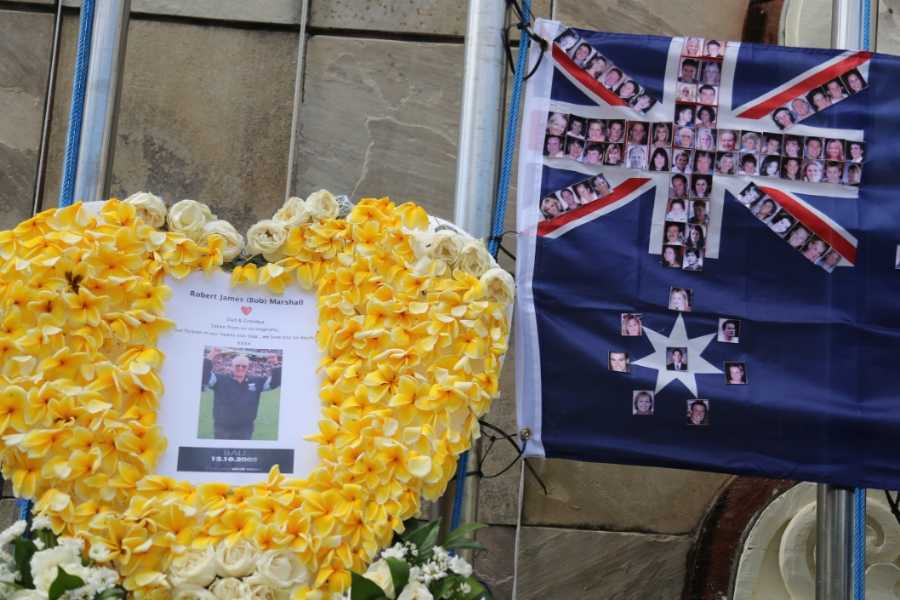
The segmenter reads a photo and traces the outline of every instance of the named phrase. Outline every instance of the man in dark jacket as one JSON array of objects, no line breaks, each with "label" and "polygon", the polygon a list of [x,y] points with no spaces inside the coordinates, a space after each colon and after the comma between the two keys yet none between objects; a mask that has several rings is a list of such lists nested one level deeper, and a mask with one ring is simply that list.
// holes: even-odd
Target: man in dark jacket
[{"label": "man in dark jacket", "polygon": [[213,374],[213,362],[218,354],[218,350],[212,349],[204,360],[202,388],[213,390],[213,406],[214,438],[219,439],[252,439],[259,406],[261,392],[279,388],[281,381],[281,368],[273,362],[278,359],[273,355],[269,361],[273,365],[270,375],[262,377],[249,376],[250,360],[246,355],[238,355],[232,358],[229,373],[221,375]]}]

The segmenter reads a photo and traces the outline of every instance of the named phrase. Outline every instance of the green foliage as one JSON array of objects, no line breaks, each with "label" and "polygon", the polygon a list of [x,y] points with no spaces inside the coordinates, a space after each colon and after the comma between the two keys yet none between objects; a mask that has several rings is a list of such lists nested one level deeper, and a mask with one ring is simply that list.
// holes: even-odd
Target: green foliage
[{"label": "green foliage", "polygon": [[77,589],[84,586],[85,582],[79,577],[68,573],[64,570],[62,566],[57,566],[57,576],[49,588],[48,593],[49,600],[57,600],[68,591]]},{"label": "green foliage", "polygon": [[113,588],[110,588],[99,594],[95,596],[94,600],[126,600],[127,596],[127,591],[123,588],[118,586]]},{"label": "green foliage", "polygon": [[395,558],[387,558],[386,561],[389,567],[392,580],[394,586],[394,590],[398,593],[405,588],[409,580],[410,566],[405,562]]},{"label": "green foliage", "polygon": [[17,537],[13,542],[13,554],[16,567],[19,573],[19,577],[17,583],[26,588],[33,588],[33,580],[30,563],[32,557],[37,550],[36,546],[32,540],[22,537]]},{"label": "green foliage", "polygon": [[354,572],[350,574],[352,578],[351,591],[351,600],[387,600],[385,593],[378,585],[366,578]]}]

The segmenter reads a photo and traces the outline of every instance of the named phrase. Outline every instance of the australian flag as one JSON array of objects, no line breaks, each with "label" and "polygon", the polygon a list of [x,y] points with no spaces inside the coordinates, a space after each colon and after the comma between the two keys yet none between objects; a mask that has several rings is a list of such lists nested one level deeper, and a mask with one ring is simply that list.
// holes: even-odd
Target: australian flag
[{"label": "australian flag", "polygon": [[[538,21],[538,30],[550,45],[527,89],[518,175],[517,370],[519,425],[530,432],[527,455],[698,469],[900,490],[900,167],[900,58],[868,52],[790,48],[709,39],[624,35],[573,29],[554,21]],[[540,48],[533,48],[531,59],[536,65]]]}]

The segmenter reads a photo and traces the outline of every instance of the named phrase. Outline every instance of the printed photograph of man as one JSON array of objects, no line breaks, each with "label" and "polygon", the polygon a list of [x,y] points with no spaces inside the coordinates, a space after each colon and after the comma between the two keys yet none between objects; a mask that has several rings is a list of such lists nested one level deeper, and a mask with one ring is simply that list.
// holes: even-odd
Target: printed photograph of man
[{"label": "printed photograph of man", "polygon": [[581,139],[576,137],[568,136],[566,146],[566,153],[565,157],[576,161],[580,160],[584,149],[584,141]]},{"label": "printed photograph of man", "polygon": [[603,155],[605,150],[605,145],[601,143],[588,143],[585,150],[582,160],[585,164],[596,165],[602,164]]},{"label": "printed photograph of man", "polygon": [[642,315],[638,313],[621,313],[621,335],[623,336],[638,337],[642,335]]},{"label": "printed photograph of man", "polygon": [[564,156],[563,143],[563,139],[561,136],[553,135],[549,135],[545,138],[544,151],[544,155],[550,158],[561,158]]},{"label": "printed photograph of man", "polygon": [[633,80],[625,80],[614,93],[621,99],[629,101],[636,97],[641,90],[639,85]]},{"label": "printed photograph of man", "polygon": [[647,169],[648,163],[648,149],[646,145],[628,145],[626,153],[626,168],[642,170]]},{"label": "printed photograph of man", "polygon": [[663,249],[661,255],[661,262],[663,267],[675,269],[682,269],[682,246],[668,244],[663,246]]},{"label": "printed photograph of man", "polygon": [[834,104],[848,97],[847,93],[842,82],[836,78],[825,84],[825,90],[832,104]]},{"label": "printed photograph of man", "polygon": [[282,350],[255,350],[235,348],[205,347],[201,381],[201,391],[198,430],[198,438],[207,439],[254,440],[278,440],[278,422],[281,380]]},{"label": "printed photograph of man", "polygon": [[762,153],[766,155],[780,155],[782,143],[782,135],[774,133],[763,133],[763,142]]},{"label": "printed photograph of man", "polygon": [[758,175],[758,163],[756,154],[752,153],[745,153],[741,155],[739,170],[739,174],[744,175]]},{"label": "printed photograph of man", "polygon": [[765,221],[774,215],[778,210],[780,208],[775,201],[767,197],[754,205],[751,209],[751,213],[761,221]]},{"label": "printed photograph of man", "polygon": [[681,174],[674,174],[671,179],[671,186],[669,192],[670,198],[687,198],[687,178]]},{"label": "printed photograph of man", "polygon": [[823,179],[823,182],[827,183],[841,185],[843,178],[844,167],[842,163],[829,161],[825,163],[825,171]]},{"label": "printed photograph of man", "polygon": [[572,188],[564,188],[556,193],[564,212],[575,208],[578,206],[576,194]]},{"label": "printed photograph of man", "polygon": [[714,85],[701,84],[698,90],[697,98],[700,104],[709,105],[716,105],[718,100],[717,97],[717,89]]},{"label": "printed photograph of man", "polygon": [[802,251],[803,256],[812,262],[817,263],[825,254],[830,248],[828,244],[820,238],[814,236],[808,240]]},{"label": "printed photograph of man", "polygon": [[784,237],[788,231],[794,224],[796,220],[792,215],[783,209],[781,209],[769,220],[769,227],[780,237]]},{"label": "printed photograph of man", "polygon": [[713,58],[717,58],[722,56],[722,50],[723,44],[716,40],[707,40],[705,47],[704,56]]},{"label": "printed photograph of man", "polygon": [[675,119],[674,124],[676,128],[687,127],[694,126],[695,109],[693,104],[676,103],[675,110]]},{"label": "printed photograph of man", "polygon": [[685,228],[685,223],[670,222],[666,222],[664,232],[664,244],[680,245],[684,243]]},{"label": "printed photograph of man", "polygon": [[814,114],[814,110],[805,98],[800,97],[791,101],[789,107],[788,107],[795,116],[798,122]]},{"label": "printed photograph of man", "polygon": [[585,72],[592,78],[597,79],[607,70],[609,63],[606,58],[599,54],[596,54],[589,59],[585,67]]},{"label": "printed photograph of man", "polygon": [[724,362],[725,368],[726,385],[746,385],[748,382],[745,363],[737,362]]},{"label": "printed photograph of man", "polygon": [[845,74],[842,78],[847,90],[854,94],[858,93],[864,90],[868,85],[858,70],[854,69]]},{"label": "printed photograph of man", "polygon": [[596,199],[590,184],[589,179],[576,184],[574,187],[576,194],[576,200],[581,206],[588,204]]},{"label": "printed photograph of man", "polygon": [[823,142],[821,138],[815,137],[805,137],[804,152],[805,158],[812,160],[819,160],[822,158],[823,148]]},{"label": "printed photograph of man", "polygon": [[856,163],[862,163],[864,160],[865,149],[864,151],[865,144],[863,142],[853,141],[847,142],[847,147],[848,161]]},{"label": "printed photograph of man", "polygon": [[638,390],[633,392],[633,415],[638,416],[652,416],[654,412],[654,395],[652,391],[646,390]]},{"label": "printed photograph of man", "polygon": [[682,60],[678,78],[679,81],[687,83],[697,83],[698,70],[699,64],[697,60],[693,58],[686,58]]},{"label": "printed photograph of man", "polygon": [[790,232],[787,238],[789,245],[795,249],[800,250],[811,236],[811,232],[803,226],[798,223]]},{"label": "printed photograph of man", "polygon": [[573,116],[570,119],[567,134],[568,136],[577,138],[583,140],[585,136],[585,120],[579,117]]},{"label": "printed photograph of man", "polygon": [[691,209],[689,219],[689,224],[700,225],[707,225],[709,221],[709,216],[707,202],[700,200],[695,200],[691,202]]},{"label": "printed photograph of man", "polygon": [[551,219],[558,216],[564,212],[564,210],[559,199],[554,196],[548,196],[542,199],[540,208],[542,216],[546,219]]},{"label": "printed photograph of man", "polygon": [[[693,173],[695,177],[701,175],[712,175],[714,168],[714,156],[711,152],[699,150],[695,152],[694,159]],[[699,130],[701,133],[708,130]]]},{"label": "printed photograph of man", "polygon": [[646,123],[638,121],[632,121],[627,124],[627,143],[631,145],[646,145],[648,133]]},{"label": "printed photograph of man", "polygon": [[782,160],[781,177],[790,180],[801,180],[801,161],[797,158],[785,158]]},{"label": "printed photograph of man", "polygon": [[709,410],[709,401],[703,399],[687,400],[687,424],[690,426],[705,426],[709,424],[709,420],[708,416]]},{"label": "printed photograph of man", "polygon": [[682,269],[685,271],[698,272],[703,270],[703,251],[692,247],[687,247],[684,252],[684,256]]},{"label": "printed photograph of man", "polygon": [[718,132],[718,150],[724,152],[732,152],[736,150],[737,136],[738,134],[736,130],[720,129]]},{"label": "printed photograph of man", "polygon": [[672,371],[688,371],[687,352],[687,348],[681,347],[670,347],[666,349],[667,362],[666,369]]},{"label": "printed photograph of man", "polygon": [[610,90],[617,88],[622,81],[623,77],[623,72],[616,67],[612,67],[604,74],[600,83]]},{"label": "printed photograph of man", "polygon": [[721,64],[717,61],[704,61],[701,71],[701,76],[700,81],[701,85],[708,85],[716,87],[720,85],[721,81]]},{"label": "printed photograph of man", "polygon": [[735,344],[739,343],[740,329],[741,324],[739,320],[727,318],[719,318],[719,327],[717,341],[725,343],[731,343]]},{"label": "printed photograph of man", "polygon": [[671,287],[669,295],[668,309],[683,312],[691,312],[693,296],[691,290],[686,288]]},{"label": "printed photograph of man", "polygon": [[608,367],[610,371],[622,373],[630,373],[630,364],[628,354],[624,352],[616,351],[610,351],[608,354]]}]

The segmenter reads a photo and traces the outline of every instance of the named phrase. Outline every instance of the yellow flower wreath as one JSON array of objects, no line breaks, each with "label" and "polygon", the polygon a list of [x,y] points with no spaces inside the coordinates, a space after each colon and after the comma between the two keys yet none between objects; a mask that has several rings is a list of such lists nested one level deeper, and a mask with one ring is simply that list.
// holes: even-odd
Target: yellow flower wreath
[{"label": "yellow flower wreath", "polygon": [[264,484],[240,487],[214,483],[195,486],[153,473],[167,440],[155,420],[163,386],[158,374],[164,357],[155,346],[159,334],[174,324],[165,318],[166,276],[182,277],[198,269],[213,271],[222,265],[222,240],[213,234],[201,245],[177,233],[156,231],[136,216],[134,206],[111,199],[94,215],[82,205],[46,211],[0,235],[0,458],[17,496],[36,499],[35,511],[50,517],[56,532],[83,538],[93,559],[112,562],[138,598],[170,598],[165,572],[175,556],[212,543],[250,540],[260,549],[291,549],[313,571],[309,584],[295,590],[294,599],[323,599],[350,586],[350,570],[362,570],[408,518],[417,514],[421,495],[432,500],[442,493],[455,470],[456,458],[478,433],[478,420],[498,392],[498,370],[508,342],[508,293],[438,260],[417,260],[409,230],[426,226],[426,212],[412,204],[396,206],[386,198],[360,201],[345,220],[330,219],[291,228],[282,259],[259,268],[251,263],[233,270],[232,285],[264,285],[278,293],[294,283],[316,291],[319,311],[318,345],[322,353],[321,419],[318,433],[308,438],[318,443],[319,464],[306,479],[289,479],[273,468]]}]

